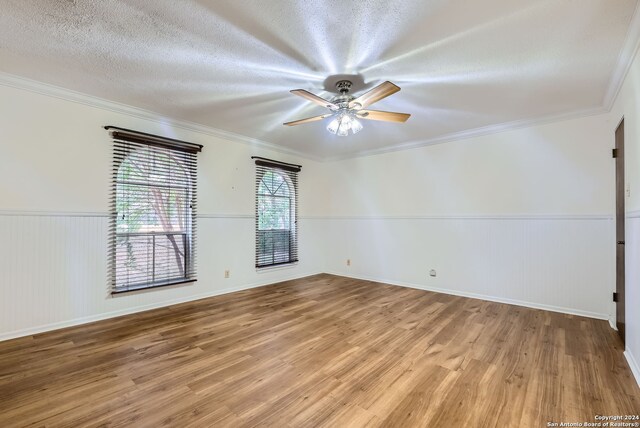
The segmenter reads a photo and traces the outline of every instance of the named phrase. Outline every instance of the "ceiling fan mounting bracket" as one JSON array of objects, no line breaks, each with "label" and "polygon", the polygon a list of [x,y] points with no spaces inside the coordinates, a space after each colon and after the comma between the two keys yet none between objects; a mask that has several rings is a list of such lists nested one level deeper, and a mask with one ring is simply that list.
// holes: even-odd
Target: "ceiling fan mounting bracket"
[{"label": "ceiling fan mounting bracket", "polygon": [[349,80],[341,80],[337,82],[336,83],[336,88],[339,92],[341,94],[347,94],[350,90],[352,86],[352,82]]}]

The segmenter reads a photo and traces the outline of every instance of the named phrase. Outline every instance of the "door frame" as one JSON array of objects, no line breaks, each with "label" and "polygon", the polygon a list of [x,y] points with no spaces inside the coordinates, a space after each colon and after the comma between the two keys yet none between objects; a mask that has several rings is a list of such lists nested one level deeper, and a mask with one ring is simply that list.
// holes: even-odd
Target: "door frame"
[{"label": "door frame", "polygon": [[615,218],[615,239],[616,243],[615,280],[616,287],[615,294],[616,315],[615,322],[618,333],[624,344],[625,341],[626,286],[625,269],[625,204],[626,200],[625,177],[625,136],[624,115],[615,129],[614,135],[615,143]]}]

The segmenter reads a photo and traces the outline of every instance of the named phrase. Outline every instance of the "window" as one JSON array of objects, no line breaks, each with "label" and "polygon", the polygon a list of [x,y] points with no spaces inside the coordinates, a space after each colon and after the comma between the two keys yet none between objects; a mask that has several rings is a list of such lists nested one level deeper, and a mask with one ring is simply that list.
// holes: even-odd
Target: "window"
[{"label": "window", "polygon": [[260,268],[297,262],[298,258],[297,201],[298,190],[297,183],[297,175],[301,167],[267,159],[254,157],[256,163],[256,267]]},{"label": "window", "polygon": [[196,181],[196,155],[202,146],[114,127],[107,127],[113,138],[113,168],[111,222],[111,284],[113,293],[187,282],[195,281]]}]

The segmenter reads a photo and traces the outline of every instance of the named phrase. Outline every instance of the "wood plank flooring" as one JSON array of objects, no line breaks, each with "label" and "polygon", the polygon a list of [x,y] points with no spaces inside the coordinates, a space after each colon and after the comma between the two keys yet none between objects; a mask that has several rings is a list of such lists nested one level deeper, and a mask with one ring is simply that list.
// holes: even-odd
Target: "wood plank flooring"
[{"label": "wood plank flooring", "polygon": [[548,422],[592,421],[595,415],[640,414],[640,391],[622,355],[622,344],[612,329],[603,321],[351,279],[320,275],[0,343],[0,427],[42,426],[63,427],[94,426],[248,427],[253,426],[298,427],[322,426],[343,427],[377,426],[546,427]]}]

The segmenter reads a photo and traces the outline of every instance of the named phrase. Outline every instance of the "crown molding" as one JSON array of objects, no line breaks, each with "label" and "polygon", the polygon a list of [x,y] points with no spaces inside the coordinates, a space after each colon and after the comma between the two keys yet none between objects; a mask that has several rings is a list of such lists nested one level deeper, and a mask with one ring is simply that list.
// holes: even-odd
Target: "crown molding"
[{"label": "crown molding", "polygon": [[233,142],[239,142],[253,147],[257,147],[316,161],[322,160],[305,153],[261,140],[235,133],[188,121],[174,119],[152,111],[120,103],[72,90],[6,73],[0,71],[0,85],[28,91],[51,97],[121,114],[171,126],[177,128],[211,136]]},{"label": "crown molding", "polygon": [[317,157],[300,151],[286,148],[280,145],[188,121],[173,119],[155,112],[123,104],[64,88],[36,81],[7,73],[0,72],[0,85],[6,86],[85,105],[90,107],[102,109],[162,124],[167,124],[173,127],[211,136],[233,142],[237,142],[318,162],[330,162],[412,149],[432,145],[461,140],[556,122],[607,113],[607,109],[602,106],[527,119],[505,122],[447,134],[424,140],[413,141],[376,149],[360,151],[340,156]]},{"label": "crown molding", "polygon": [[624,43],[619,53],[616,67],[610,81],[609,86],[603,101],[603,105],[607,112],[611,111],[614,103],[620,91],[632,64],[640,45],[640,4],[636,4],[627,32]]},{"label": "crown molding", "polygon": [[351,154],[323,159],[323,161],[336,161],[406,150],[432,145],[462,140],[470,138],[495,134],[514,130],[585,117],[603,114],[608,112],[604,107],[600,106],[591,108],[528,119],[512,121],[451,133],[428,139],[404,143],[392,146],[369,150],[361,151]]}]

